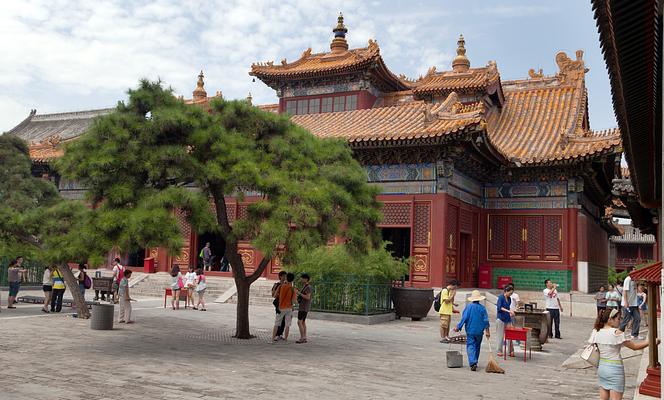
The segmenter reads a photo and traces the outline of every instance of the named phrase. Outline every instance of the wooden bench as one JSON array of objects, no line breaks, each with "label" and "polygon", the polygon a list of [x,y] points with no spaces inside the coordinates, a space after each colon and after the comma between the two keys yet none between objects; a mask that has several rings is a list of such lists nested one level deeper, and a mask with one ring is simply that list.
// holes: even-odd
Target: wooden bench
[{"label": "wooden bench", "polygon": [[[35,304],[44,304],[44,297],[27,295],[25,296],[21,296],[17,298],[18,303],[19,302]],[[63,306],[72,307],[75,305],[73,299],[63,299],[62,303]],[[95,304],[100,304],[96,301],[85,301],[86,306],[90,309]]]}]

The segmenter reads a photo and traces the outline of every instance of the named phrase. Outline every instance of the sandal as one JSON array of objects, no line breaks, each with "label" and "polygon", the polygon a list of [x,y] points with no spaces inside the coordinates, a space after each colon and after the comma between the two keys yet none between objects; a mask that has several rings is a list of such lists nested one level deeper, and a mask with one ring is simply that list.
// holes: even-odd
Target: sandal
[{"label": "sandal", "polygon": [[201,308],[200,311],[206,311],[206,309],[205,308]]},{"label": "sandal", "polygon": [[503,357],[504,356],[503,353],[500,352],[495,356],[499,357]]},{"label": "sandal", "polygon": [[307,339],[300,339],[295,342],[296,343],[300,344],[303,343],[307,343]]}]

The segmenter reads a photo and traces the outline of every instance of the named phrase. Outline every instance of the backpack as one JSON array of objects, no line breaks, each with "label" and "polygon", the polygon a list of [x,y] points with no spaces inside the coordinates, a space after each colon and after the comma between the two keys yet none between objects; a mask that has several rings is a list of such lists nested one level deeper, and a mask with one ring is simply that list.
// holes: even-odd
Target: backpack
[{"label": "backpack", "polygon": [[90,289],[92,286],[92,282],[90,277],[86,274],[84,280],[84,285],[85,289]]},{"label": "backpack", "polygon": [[200,253],[199,254],[199,258],[203,259],[204,257],[204,249],[201,249]]},{"label": "backpack", "polygon": [[442,290],[435,296],[433,306],[435,311],[438,312],[440,311],[441,305],[441,296]]}]

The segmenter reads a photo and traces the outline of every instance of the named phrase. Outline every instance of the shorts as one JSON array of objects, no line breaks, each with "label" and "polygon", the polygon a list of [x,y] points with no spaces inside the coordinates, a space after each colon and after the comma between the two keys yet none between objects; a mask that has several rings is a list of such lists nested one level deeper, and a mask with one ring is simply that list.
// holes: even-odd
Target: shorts
[{"label": "shorts", "polygon": [[199,297],[200,296],[201,296],[205,294],[206,289],[204,289],[196,291]]},{"label": "shorts", "polygon": [[52,286],[50,285],[43,285],[42,289],[44,293],[45,292],[51,292],[52,290]]},{"label": "shorts", "polygon": [[281,325],[282,321],[285,321],[285,326],[289,326],[291,325],[292,317],[292,313],[293,313],[292,309],[286,309],[284,310],[280,310],[280,314],[276,314],[275,321],[275,327],[279,327]]},{"label": "shorts", "polygon": [[447,314],[440,314],[440,327],[443,329],[449,329],[450,327],[451,319],[451,315]]},{"label": "shorts", "polygon": [[298,311],[297,319],[300,321],[306,321],[307,316],[308,312],[309,311]]},{"label": "shorts", "polygon": [[18,294],[20,287],[20,282],[9,282],[9,296],[14,297]]}]

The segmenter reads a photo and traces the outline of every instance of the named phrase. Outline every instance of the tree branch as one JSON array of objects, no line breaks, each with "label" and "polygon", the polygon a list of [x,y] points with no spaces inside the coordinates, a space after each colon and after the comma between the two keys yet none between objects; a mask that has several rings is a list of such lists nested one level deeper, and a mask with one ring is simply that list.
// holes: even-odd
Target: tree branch
[{"label": "tree branch", "polygon": [[263,257],[257,268],[251,275],[246,278],[249,282],[251,284],[261,276],[270,260],[270,258],[264,257]]}]

